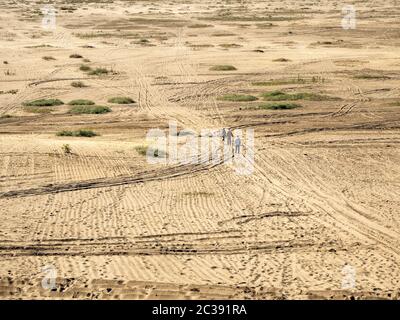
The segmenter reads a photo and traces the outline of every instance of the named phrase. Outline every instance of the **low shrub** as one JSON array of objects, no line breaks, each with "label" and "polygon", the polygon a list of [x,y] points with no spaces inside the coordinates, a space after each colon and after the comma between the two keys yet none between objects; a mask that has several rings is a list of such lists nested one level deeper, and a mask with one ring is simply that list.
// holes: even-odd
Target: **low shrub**
[{"label": "low shrub", "polygon": [[88,74],[91,75],[97,75],[108,74],[109,72],[110,71],[105,68],[95,68],[97,69],[90,70]]},{"label": "low shrub", "polygon": [[92,70],[90,66],[86,65],[81,65],[79,69],[82,71],[86,72]]},{"label": "low shrub", "polygon": [[53,109],[44,107],[36,107],[26,106],[28,107],[24,107],[24,111],[30,113],[43,114],[47,114],[53,112],[51,111],[55,111]]},{"label": "low shrub", "polygon": [[76,88],[80,88],[87,87],[83,82],[79,81],[74,81],[76,82],[71,82],[71,86]]},{"label": "low shrub", "polygon": [[91,105],[76,105],[71,108],[70,107],[69,113],[74,114],[102,114],[107,113],[112,111],[109,107],[105,106]]},{"label": "low shrub", "polygon": [[227,94],[218,98],[218,100],[226,101],[243,102],[254,101],[259,99],[255,96],[249,95],[231,94]]},{"label": "low shrub", "polygon": [[79,54],[72,54],[68,57],[73,58],[84,58]]},{"label": "low shrub", "polygon": [[301,100],[320,101],[329,100],[339,100],[339,98],[322,95],[318,94],[310,93],[285,93],[281,91],[271,91],[273,92],[268,92],[261,95],[264,99],[264,100],[273,101],[280,101]]},{"label": "low shrub", "polygon": [[113,97],[108,100],[109,103],[122,104],[131,104],[136,102],[132,99],[128,97]]},{"label": "low shrub", "polygon": [[40,100],[35,100],[23,103],[24,106],[43,107],[41,106],[57,106],[65,104],[60,100],[58,99],[38,99]]},{"label": "low shrub", "polygon": [[73,106],[80,105],[95,105],[95,103],[93,101],[84,99],[76,99],[78,100],[73,100],[68,103],[68,105],[75,105]]},{"label": "low shrub", "polygon": [[216,65],[212,67],[208,70],[213,71],[232,71],[237,70],[237,68],[231,65]]},{"label": "low shrub", "polygon": [[60,131],[55,134],[58,136],[63,136],[80,137],[91,137],[98,136],[98,134],[91,130],[81,129],[73,131],[67,130]]},{"label": "low shrub", "polygon": [[278,110],[286,110],[298,108],[302,107],[301,105],[292,103],[272,103],[268,104],[263,104],[258,107],[259,109]]}]

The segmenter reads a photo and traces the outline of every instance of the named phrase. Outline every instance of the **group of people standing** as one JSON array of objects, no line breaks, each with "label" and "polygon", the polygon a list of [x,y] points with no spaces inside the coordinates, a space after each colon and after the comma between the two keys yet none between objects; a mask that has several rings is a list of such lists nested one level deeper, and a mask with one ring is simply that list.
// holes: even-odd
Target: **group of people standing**
[{"label": "group of people standing", "polygon": [[[221,136],[222,134],[222,141],[226,141],[227,145],[232,146],[232,139],[234,136],[232,129],[229,128],[227,131],[224,127],[222,130]],[[235,147],[234,152],[235,154],[239,154],[240,152],[241,144],[241,140],[238,134],[234,140],[234,145]]]}]

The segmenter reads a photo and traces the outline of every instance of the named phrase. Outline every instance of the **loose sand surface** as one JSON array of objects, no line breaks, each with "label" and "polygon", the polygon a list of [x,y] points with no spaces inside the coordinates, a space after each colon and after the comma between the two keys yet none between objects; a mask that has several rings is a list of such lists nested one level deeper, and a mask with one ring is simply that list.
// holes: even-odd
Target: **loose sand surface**
[{"label": "loose sand surface", "polygon": [[[400,56],[400,6],[397,1],[364,1],[356,3],[357,29],[342,29],[342,3],[330,1],[89,1],[55,1],[56,14],[55,29],[43,29],[40,1],[4,1],[0,5],[0,296],[4,299],[57,298],[66,299],[302,299],[399,298],[400,292]],[[240,175],[232,164],[202,161],[185,164],[150,164],[143,155],[149,130],[158,128],[167,132],[170,120],[177,122],[178,130],[190,128],[197,132],[208,127],[213,133],[222,128],[254,130],[254,147],[243,146],[244,160],[254,150],[254,171],[249,175]],[[67,103],[75,99],[88,99],[113,111],[102,114],[71,114]],[[275,91],[291,94],[308,93],[295,100],[283,101],[264,101],[263,95]],[[61,99],[65,105],[45,107],[28,107],[23,104],[36,99]],[[57,131],[91,129],[99,135],[92,137],[57,136]],[[270,103],[297,104],[297,108],[278,110],[259,107]],[[222,100],[228,94],[254,96],[253,101]],[[108,98],[120,96],[132,98],[135,102],[128,104],[109,103]],[[46,288],[49,268],[55,272],[55,287]],[[107,73],[95,74],[81,70],[81,66],[106,69]],[[212,70],[217,65],[232,65],[236,70]],[[180,144],[191,135],[179,135]],[[69,145],[71,153],[64,153],[63,145]]]}]

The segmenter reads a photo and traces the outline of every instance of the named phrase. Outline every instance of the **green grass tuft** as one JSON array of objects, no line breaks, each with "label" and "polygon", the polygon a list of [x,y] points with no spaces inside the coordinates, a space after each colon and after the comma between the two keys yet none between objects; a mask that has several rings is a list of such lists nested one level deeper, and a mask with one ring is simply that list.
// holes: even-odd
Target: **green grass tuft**
[{"label": "green grass tuft", "polygon": [[35,100],[23,103],[24,106],[40,107],[45,106],[57,106],[65,104],[60,100],[58,99],[38,99],[40,100]]},{"label": "green grass tuft", "polygon": [[90,66],[86,65],[81,65],[79,69],[82,71],[87,72],[87,71],[91,71],[92,70]]},{"label": "green grass tuft", "polygon": [[143,156],[147,156],[148,152],[154,157],[156,158],[161,157],[159,158],[164,158],[166,157],[166,153],[164,151],[157,148],[158,149],[155,149],[149,146],[139,145],[141,146],[136,146],[135,149],[138,153],[139,155]]},{"label": "green grass tuft", "polygon": [[259,109],[278,110],[286,110],[298,108],[302,107],[301,105],[292,103],[271,103],[267,104],[263,104],[258,107]]},{"label": "green grass tuft", "polygon": [[225,101],[243,102],[254,101],[259,99],[255,96],[249,95],[231,94],[227,94],[218,98],[218,100]]},{"label": "green grass tuft", "polygon": [[77,88],[82,88],[87,87],[83,82],[79,81],[73,81],[75,82],[71,82],[71,86]]},{"label": "green grass tuft", "polygon": [[128,97],[113,97],[108,100],[109,103],[122,104],[131,104],[136,102],[132,99]]},{"label": "green grass tuft", "polygon": [[29,113],[44,114],[48,114],[55,110],[51,109],[53,108],[40,107],[36,107],[29,106],[25,107],[24,106],[24,111]]},{"label": "green grass tuft", "polygon": [[76,114],[102,114],[107,113],[112,111],[109,107],[105,106],[91,105],[76,105],[71,108],[70,107],[69,113]]},{"label": "green grass tuft", "polygon": [[58,136],[62,136],[81,137],[91,137],[98,136],[98,134],[91,130],[81,129],[80,130],[70,131],[71,130],[66,130],[60,131],[55,134]]},{"label": "green grass tuft", "polygon": [[338,99],[339,98],[322,95],[311,93],[285,93],[281,91],[271,91],[273,92],[268,92],[261,95],[264,99],[264,100],[271,101],[282,101],[303,100],[315,101],[334,100],[340,100]]},{"label": "green grass tuft", "polygon": [[84,58],[79,54],[72,54],[68,57],[73,58]]},{"label": "green grass tuft", "polygon": [[213,71],[232,71],[237,70],[237,68],[231,65],[216,65],[212,67],[208,70]]},{"label": "green grass tuft", "polygon": [[93,101],[84,99],[76,99],[78,100],[73,100],[68,103],[68,105],[75,105],[73,106],[79,105],[83,106],[84,105],[95,105],[95,103]]},{"label": "green grass tuft", "polygon": [[110,71],[105,68],[97,68],[92,70],[87,74],[92,75],[97,75],[108,74],[109,72]]}]

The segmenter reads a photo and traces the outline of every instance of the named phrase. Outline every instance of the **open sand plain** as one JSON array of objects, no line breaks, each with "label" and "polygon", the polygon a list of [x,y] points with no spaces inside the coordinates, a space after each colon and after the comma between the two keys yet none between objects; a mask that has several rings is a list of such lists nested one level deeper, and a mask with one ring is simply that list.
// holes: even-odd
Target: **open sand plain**
[{"label": "open sand plain", "polygon": [[[56,12],[56,29],[43,28],[43,1],[3,0],[0,6],[0,297],[5,299],[304,299],[399,298],[400,290],[400,88],[400,5],[397,0],[352,1],[357,12],[356,29],[343,29],[341,25],[343,3],[339,1],[254,1],[98,1],[53,1]],[[166,131],[170,120],[176,121],[180,129],[254,128],[254,173],[239,176],[231,166],[220,162],[211,163],[156,165],[148,163],[140,150],[146,146],[146,133],[155,127]],[[319,95],[319,99],[297,99],[295,109],[275,110],[260,108],[266,102],[261,95],[274,91]],[[67,103],[75,99],[88,99],[113,110],[103,114],[71,114]],[[23,103],[37,99],[61,99],[63,106],[28,108]],[[56,136],[60,130],[91,129],[99,135],[94,137]],[[221,100],[227,94],[250,95],[258,99],[244,102]],[[135,102],[127,105],[109,103],[108,99],[116,96],[131,97]],[[55,271],[55,287],[46,288],[47,267]],[[108,70],[104,75],[81,71],[81,65]],[[344,285],[349,267],[354,281],[351,287]],[[231,71],[211,70],[218,65],[235,66]],[[71,153],[65,152],[64,144],[70,145]],[[82,82],[74,88],[71,82]]]}]

